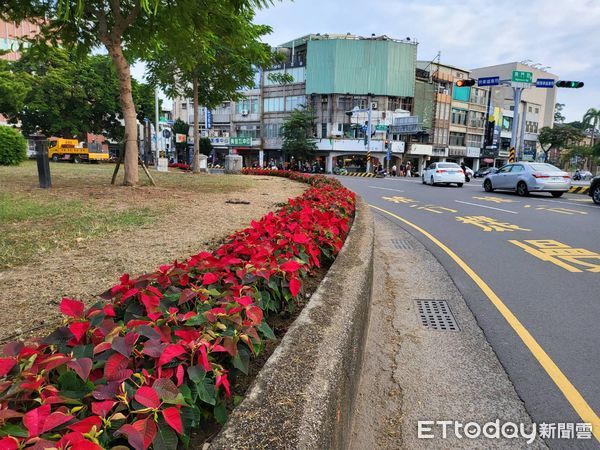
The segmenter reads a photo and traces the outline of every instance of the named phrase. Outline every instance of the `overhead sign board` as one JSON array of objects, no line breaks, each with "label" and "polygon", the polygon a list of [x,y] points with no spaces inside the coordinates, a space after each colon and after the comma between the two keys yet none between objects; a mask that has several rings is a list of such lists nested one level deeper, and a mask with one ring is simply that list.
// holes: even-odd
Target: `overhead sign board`
[{"label": "overhead sign board", "polygon": [[553,88],[555,85],[555,80],[553,79],[537,79],[535,82],[536,87],[541,88]]},{"label": "overhead sign board", "polygon": [[376,131],[387,131],[388,127],[387,125],[376,125]]},{"label": "overhead sign board", "polygon": [[477,82],[478,86],[492,86],[499,85],[500,83],[500,78],[499,76],[496,76],[492,77],[486,77],[478,78]]},{"label": "overhead sign board", "polygon": [[531,84],[533,79],[533,74],[532,72],[516,70],[512,72],[512,82],[519,83],[524,83]]}]

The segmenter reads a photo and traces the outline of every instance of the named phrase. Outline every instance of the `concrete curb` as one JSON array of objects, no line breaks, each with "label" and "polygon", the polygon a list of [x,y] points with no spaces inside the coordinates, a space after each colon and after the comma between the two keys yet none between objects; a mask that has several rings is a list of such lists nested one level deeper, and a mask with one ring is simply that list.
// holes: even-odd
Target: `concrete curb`
[{"label": "concrete curb", "polygon": [[352,228],[340,253],[308,304],[287,332],[280,344],[261,370],[242,403],[234,410],[225,426],[211,443],[210,450],[251,449],[326,449],[345,448],[349,439],[353,407],[359,381],[369,317],[373,271],[373,251],[374,233],[373,218],[367,204],[358,196],[356,214]]},{"label": "concrete curb", "polygon": [[590,186],[571,186],[568,192],[568,193],[581,194],[588,194]]},{"label": "concrete curb", "polygon": [[372,173],[360,172],[354,172],[352,173],[347,173],[342,175],[340,174],[341,176],[345,176],[364,177],[372,177],[376,176]]}]

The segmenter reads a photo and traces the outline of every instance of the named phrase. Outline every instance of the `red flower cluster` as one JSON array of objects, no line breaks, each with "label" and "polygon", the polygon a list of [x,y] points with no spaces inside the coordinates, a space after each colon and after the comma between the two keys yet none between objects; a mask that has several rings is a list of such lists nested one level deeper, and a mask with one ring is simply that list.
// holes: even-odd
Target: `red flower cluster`
[{"label": "red flower cluster", "polygon": [[301,290],[302,279],[325,261],[334,258],[343,244],[355,206],[355,195],[331,178],[276,171],[246,170],[245,173],[284,176],[313,185],[304,194],[231,236],[214,253],[202,252],[184,261],[162,266],[156,272],[133,279],[124,274],[119,283],[102,295],[104,299],[86,310],[82,302],[64,298],[59,308],[67,318],[64,325],[43,340],[26,343],[17,342],[4,345],[0,359],[0,437],[0,450],[23,448],[34,449],[49,448],[82,450],[108,448],[127,443],[135,449],[160,448],[175,449],[180,441],[188,445],[191,430],[211,413],[222,423],[226,418],[225,400],[230,394],[229,375],[233,370],[247,373],[248,361],[263,349],[263,339],[274,338],[264,316],[292,307]]},{"label": "red flower cluster", "polygon": [[178,168],[182,170],[187,171],[191,170],[191,166],[189,164],[183,163],[171,163],[167,166],[170,168]]}]

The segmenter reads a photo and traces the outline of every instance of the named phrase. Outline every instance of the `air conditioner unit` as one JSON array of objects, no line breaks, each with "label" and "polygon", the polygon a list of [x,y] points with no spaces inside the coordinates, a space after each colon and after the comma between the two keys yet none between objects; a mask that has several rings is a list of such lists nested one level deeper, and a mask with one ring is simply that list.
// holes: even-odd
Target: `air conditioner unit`
[{"label": "air conditioner unit", "polygon": [[242,110],[241,112],[242,116],[247,116],[249,113],[249,111],[247,110]]},{"label": "air conditioner unit", "polygon": [[373,110],[377,110],[378,108],[378,102],[371,102],[371,107]]}]

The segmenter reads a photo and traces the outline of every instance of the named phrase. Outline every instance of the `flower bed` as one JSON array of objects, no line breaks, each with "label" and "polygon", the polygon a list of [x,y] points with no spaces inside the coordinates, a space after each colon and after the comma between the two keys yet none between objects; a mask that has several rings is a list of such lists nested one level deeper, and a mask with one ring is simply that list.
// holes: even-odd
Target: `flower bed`
[{"label": "flower bed", "polygon": [[162,266],[156,272],[134,279],[124,274],[119,283],[103,294],[104,300],[86,310],[82,302],[64,298],[59,308],[67,317],[64,325],[42,341],[5,344],[0,362],[0,449],[47,448],[98,449],[127,444],[136,449],[177,447],[178,442],[188,445],[191,431],[212,415],[220,422],[226,421],[226,402],[230,395],[229,376],[234,371],[247,372],[249,361],[263,350],[265,340],[274,336],[264,317],[292,308],[302,289],[302,281],[324,262],[332,260],[342,247],[354,210],[355,195],[341,186],[335,179],[283,171],[247,169],[246,174],[283,176],[312,185],[304,194],[231,236],[214,253],[202,252],[184,261]]}]

